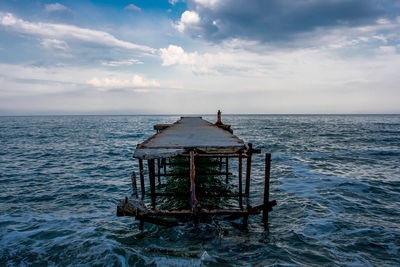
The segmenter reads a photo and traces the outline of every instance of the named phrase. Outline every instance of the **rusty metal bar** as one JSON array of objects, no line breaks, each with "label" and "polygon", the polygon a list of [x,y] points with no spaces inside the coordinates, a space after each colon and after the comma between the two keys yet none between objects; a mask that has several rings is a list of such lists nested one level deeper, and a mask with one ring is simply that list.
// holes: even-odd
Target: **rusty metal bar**
[{"label": "rusty metal bar", "polygon": [[230,158],[226,157],[225,169],[226,175],[226,184],[228,184],[229,180],[229,159]]},{"label": "rusty metal bar", "polygon": [[142,199],[144,199],[145,193],[144,175],[143,162],[143,160],[141,159],[139,159],[139,168],[140,174],[139,172],[140,176],[141,190]]},{"label": "rusty metal bar", "polygon": [[239,157],[238,175],[239,191],[239,205],[242,210],[242,157]]},{"label": "rusty metal bar", "polygon": [[155,160],[153,159],[151,159],[149,160],[148,161],[149,174],[150,188],[152,201],[152,205],[155,206],[156,202],[155,187]]},{"label": "rusty metal bar", "polygon": [[133,171],[131,176],[132,188],[132,196],[136,196],[134,197],[138,198],[137,183],[136,179],[136,175],[134,171]]},{"label": "rusty metal bar", "polygon": [[194,154],[194,150],[190,151],[190,171],[191,189],[191,204],[192,212],[195,216],[196,212],[196,208],[198,204],[198,203],[195,192],[195,164],[194,159],[195,161]]},{"label": "rusty metal bar", "polygon": [[246,197],[249,197],[250,187],[250,180],[251,170],[252,152],[252,145],[250,142],[248,145],[249,149],[247,155],[248,155],[246,163],[246,176],[245,193]]},{"label": "rusty metal bar", "polygon": [[267,226],[268,228],[268,220],[269,200],[269,191],[270,175],[271,159],[271,155],[270,153],[266,153],[265,156],[265,177],[264,196],[263,216],[263,222],[266,228]]}]

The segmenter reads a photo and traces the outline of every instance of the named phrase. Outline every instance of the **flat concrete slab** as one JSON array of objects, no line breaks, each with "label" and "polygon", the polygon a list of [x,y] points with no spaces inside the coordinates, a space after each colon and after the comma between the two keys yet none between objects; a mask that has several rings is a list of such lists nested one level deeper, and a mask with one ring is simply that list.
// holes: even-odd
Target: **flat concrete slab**
[{"label": "flat concrete slab", "polygon": [[181,117],[181,119],[148,139],[144,142],[138,145],[133,157],[143,159],[166,158],[188,153],[190,149],[196,149],[199,153],[210,154],[235,154],[245,149],[244,141],[240,139],[228,131],[221,128],[199,117]]}]

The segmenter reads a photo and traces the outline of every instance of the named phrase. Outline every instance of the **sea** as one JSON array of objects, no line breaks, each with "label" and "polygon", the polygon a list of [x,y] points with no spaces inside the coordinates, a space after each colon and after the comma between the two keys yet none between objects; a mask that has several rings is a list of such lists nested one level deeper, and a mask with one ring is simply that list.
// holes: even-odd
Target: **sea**
[{"label": "sea", "polygon": [[[154,134],[153,125],[160,123],[174,123],[181,115],[85,116],[30,116],[0,117],[0,266],[400,266],[400,115],[222,115],[222,121],[231,126],[237,136],[262,151],[253,157],[250,200],[255,206],[263,202],[265,153],[272,153],[270,198],[278,203],[269,214],[269,228],[265,229],[260,215],[250,216],[248,226],[244,227],[240,220],[227,221],[217,217],[209,221],[196,224],[190,222],[170,228],[145,223],[143,230],[139,230],[139,222],[131,217],[116,217],[116,207],[120,200],[132,194],[130,175],[134,171],[138,172],[138,163],[132,156],[136,146]],[[204,119],[215,122],[216,115],[203,115]],[[233,163],[230,172],[237,172]]]}]

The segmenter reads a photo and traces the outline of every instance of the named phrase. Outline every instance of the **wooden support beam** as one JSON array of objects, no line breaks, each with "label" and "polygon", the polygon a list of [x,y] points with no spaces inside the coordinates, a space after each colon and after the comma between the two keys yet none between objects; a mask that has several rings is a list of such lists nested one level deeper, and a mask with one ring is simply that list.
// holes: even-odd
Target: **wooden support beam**
[{"label": "wooden support beam", "polygon": [[158,183],[160,186],[161,182],[161,178],[160,180],[161,172],[161,160],[159,159],[157,159],[157,167]]},{"label": "wooden support beam", "polygon": [[[214,176],[227,175],[232,175],[232,173],[228,172],[198,172],[195,174],[200,175]],[[165,177],[172,176],[185,176],[188,174],[186,173],[169,173],[163,174],[162,172],[161,176],[167,176]]]},{"label": "wooden support beam", "polygon": [[132,196],[135,196],[133,197],[138,198],[138,193],[137,186],[136,175],[134,171],[133,171],[131,176],[132,188]]},{"label": "wooden support beam", "polygon": [[165,175],[167,172],[166,168],[167,166],[166,158],[163,158],[162,161],[163,165],[162,163],[163,167],[163,171]]},{"label": "wooden support beam", "polygon": [[148,162],[149,174],[150,188],[152,201],[152,205],[155,206],[156,204],[155,186],[155,160],[153,159],[149,159]]},{"label": "wooden support beam", "polygon": [[142,199],[144,199],[145,193],[144,175],[143,160],[141,159],[139,159],[139,167],[140,175],[141,191]]},{"label": "wooden support beam", "polygon": [[250,182],[251,170],[252,152],[252,145],[250,142],[248,145],[249,149],[248,153],[246,168],[246,176],[245,193],[246,197],[249,197],[250,187]]},{"label": "wooden support beam", "polygon": [[265,156],[265,178],[264,193],[264,197],[263,216],[263,222],[265,227],[268,228],[268,219],[269,199],[269,191],[270,175],[271,159],[271,155],[270,153],[266,153]]},{"label": "wooden support beam", "polygon": [[241,209],[243,208],[242,205],[242,157],[239,157],[238,170],[238,175],[239,191],[239,205]]},{"label": "wooden support beam", "polygon": [[226,157],[225,167],[226,183],[227,185],[229,182],[229,159],[230,158]]},{"label": "wooden support beam", "polygon": [[193,215],[196,215],[196,211],[198,203],[196,196],[195,189],[195,164],[194,160],[195,160],[194,156],[194,152],[192,149],[190,152],[190,173],[191,189],[190,187],[191,193],[191,206]]}]

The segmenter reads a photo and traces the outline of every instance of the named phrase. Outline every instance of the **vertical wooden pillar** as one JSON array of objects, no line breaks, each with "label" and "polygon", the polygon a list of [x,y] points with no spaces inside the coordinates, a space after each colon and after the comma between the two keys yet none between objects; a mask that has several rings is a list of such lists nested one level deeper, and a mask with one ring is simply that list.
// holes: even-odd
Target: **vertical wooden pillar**
[{"label": "vertical wooden pillar", "polygon": [[266,228],[267,226],[268,228],[268,221],[269,201],[269,191],[270,175],[271,155],[270,153],[266,153],[265,158],[265,177],[264,196],[263,215],[263,222]]},{"label": "vertical wooden pillar", "polygon": [[226,164],[225,168],[226,174],[226,184],[228,184],[229,180],[229,159],[227,155],[226,160]]},{"label": "vertical wooden pillar", "polygon": [[163,160],[163,170],[165,175],[167,171],[166,170],[166,166],[167,168],[166,164],[167,166],[166,158],[161,159]]},{"label": "vertical wooden pillar", "polygon": [[161,161],[158,157],[157,162],[157,168],[158,182],[159,186],[161,183],[161,177],[160,179],[161,175]]},{"label": "vertical wooden pillar", "polygon": [[137,186],[136,175],[134,171],[133,171],[131,176],[132,188],[132,196],[136,197],[137,199],[138,197]]},{"label": "vertical wooden pillar", "polygon": [[238,174],[239,192],[239,205],[241,209],[242,207],[242,156],[240,153],[239,158]]},{"label": "vertical wooden pillar", "polygon": [[155,189],[155,160],[153,159],[149,159],[148,161],[149,175],[150,187],[152,202],[153,207],[155,207],[156,202]]},{"label": "vertical wooden pillar", "polygon": [[143,160],[141,159],[139,159],[139,164],[140,176],[141,190],[142,200],[144,199],[145,193],[144,175],[143,162]]},{"label": "vertical wooden pillar", "polygon": [[246,163],[247,163],[246,168],[246,176],[245,193],[246,197],[249,197],[250,185],[251,166],[252,156],[252,144],[250,143],[248,144],[249,150],[247,154],[248,155]]},{"label": "vertical wooden pillar", "polygon": [[196,208],[198,203],[195,192],[195,167],[194,152],[192,149],[190,152],[190,170],[191,192],[191,206],[193,215],[196,215]]}]

